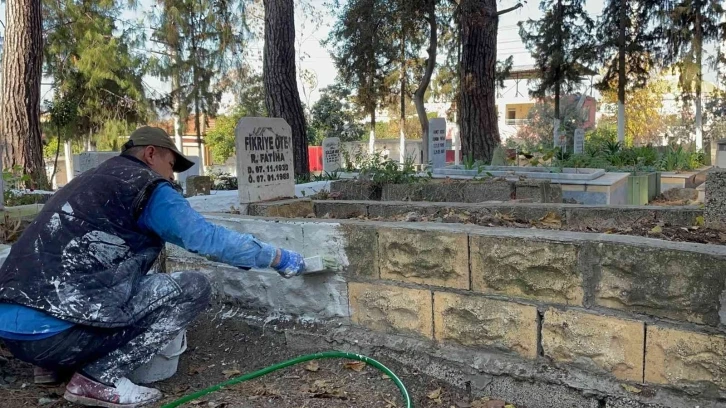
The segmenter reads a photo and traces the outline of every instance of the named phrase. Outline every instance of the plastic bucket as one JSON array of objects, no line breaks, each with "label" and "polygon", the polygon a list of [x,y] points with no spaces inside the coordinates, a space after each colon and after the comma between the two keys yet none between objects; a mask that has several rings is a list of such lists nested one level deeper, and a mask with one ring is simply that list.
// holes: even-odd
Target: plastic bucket
[{"label": "plastic bucket", "polygon": [[156,355],[149,362],[133,371],[128,377],[132,382],[144,384],[152,383],[170,378],[176,373],[178,367],[179,357],[187,349],[186,330],[182,330],[176,338]]}]

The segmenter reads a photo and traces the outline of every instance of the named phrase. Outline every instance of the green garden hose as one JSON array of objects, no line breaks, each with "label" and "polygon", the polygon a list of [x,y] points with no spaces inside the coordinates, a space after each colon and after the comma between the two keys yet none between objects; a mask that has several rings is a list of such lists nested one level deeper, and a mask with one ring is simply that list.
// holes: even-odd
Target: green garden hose
[{"label": "green garden hose", "polygon": [[270,366],[251,373],[246,374],[185,396],[177,400],[163,406],[162,408],[173,408],[194,400],[206,395],[220,390],[226,387],[260,377],[283,368],[312,360],[336,358],[342,358],[361,361],[374,367],[386,374],[393,381],[400,391],[405,403],[405,408],[413,408],[412,402],[407,390],[399,377],[388,368],[381,363],[369,357],[352,353],[336,351],[325,352],[305,355]]}]

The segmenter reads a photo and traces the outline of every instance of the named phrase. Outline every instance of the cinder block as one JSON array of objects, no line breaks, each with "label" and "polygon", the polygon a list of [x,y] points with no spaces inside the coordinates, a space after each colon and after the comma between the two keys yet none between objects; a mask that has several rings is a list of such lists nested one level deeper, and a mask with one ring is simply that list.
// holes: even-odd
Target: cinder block
[{"label": "cinder block", "polygon": [[644,324],[638,321],[624,320],[607,316],[601,316],[575,311],[562,311],[552,308],[545,312],[542,329],[542,343],[545,356],[557,362],[573,363],[587,369],[609,372],[620,380],[642,381],[644,345]]},{"label": "cinder block", "polygon": [[645,381],[651,383],[676,385],[682,387],[686,385],[703,385],[704,381],[726,391],[726,337],[685,331],[655,326],[647,326],[647,336],[645,370]]},{"label": "cinder block", "polygon": [[406,282],[463,289],[469,289],[468,235],[464,233],[443,233],[445,232],[381,228],[378,237],[380,260],[381,279],[388,279]]},{"label": "cinder block", "polygon": [[348,291],[353,322],[376,331],[391,333],[411,333],[432,338],[432,296],[430,291],[375,284],[351,282],[348,287]]},{"label": "cinder block", "polygon": [[537,311],[535,307],[517,304],[512,302],[494,300],[473,296],[466,296],[452,293],[434,292],[434,317],[435,339],[441,341],[452,341],[466,346],[485,347],[493,348],[502,351],[516,353],[524,357],[534,359],[537,355]]}]

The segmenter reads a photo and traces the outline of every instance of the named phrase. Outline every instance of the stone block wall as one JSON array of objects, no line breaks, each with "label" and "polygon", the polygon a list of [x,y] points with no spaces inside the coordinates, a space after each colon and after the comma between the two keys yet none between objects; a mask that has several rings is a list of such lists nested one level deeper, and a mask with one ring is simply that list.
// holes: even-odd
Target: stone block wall
[{"label": "stone block wall", "polygon": [[487,178],[481,180],[464,182],[452,180],[447,181],[437,180],[429,180],[418,183],[402,184],[387,184],[377,187],[368,181],[339,180],[331,183],[331,192],[346,200],[416,201],[468,203],[477,203],[491,201],[507,201],[514,199],[540,203],[562,203],[562,189],[560,185],[551,183],[545,180],[529,180],[511,181],[504,179]]},{"label": "stone block wall", "polygon": [[422,216],[439,217],[449,214],[458,214],[464,217],[473,216],[492,216],[499,215],[524,222],[539,221],[544,217],[553,215],[560,220],[563,226],[574,229],[628,228],[639,222],[661,223],[673,227],[688,227],[701,224],[705,209],[694,206],[671,207],[661,206],[587,206],[567,204],[541,203],[509,203],[505,202],[483,203],[443,203],[425,202],[322,200],[297,199],[250,204],[248,214],[256,216],[294,218],[321,218],[346,219],[364,217],[389,219],[415,212]]},{"label": "stone block wall", "polygon": [[[491,383],[479,386],[476,378],[489,377],[527,385],[528,389],[554,390],[562,387],[579,402],[602,397],[588,406],[625,407],[726,407],[726,274],[726,247],[672,242],[635,237],[553,231],[482,228],[470,225],[363,222],[349,220],[334,222],[250,218],[213,215],[209,219],[238,231],[252,233],[277,245],[301,251],[305,256],[328,255],[340,260],[341,272],[283,280],[270,270],[242,272],[171,247],[166,270],[201,269],[210,276],[219,294],[250,310],[293,315],[333,325],[341,340],[334,347],[366,341],[372,347],[404,348],[410,359],[421,361],[422,369],[436,373],[430,359],[455,362],[464,374],[475,391],[501,393],[510,398],[506,387],[493,391]],[[555,393],[537,403],[523,399],[519,402],[533,408],[551,407],[556,398]]]}]

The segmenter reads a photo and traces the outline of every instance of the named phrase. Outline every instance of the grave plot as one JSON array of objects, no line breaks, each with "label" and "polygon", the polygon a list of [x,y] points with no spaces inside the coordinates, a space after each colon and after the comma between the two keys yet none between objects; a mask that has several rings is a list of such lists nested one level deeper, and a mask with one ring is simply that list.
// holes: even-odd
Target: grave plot
[{"label": "grave plot", "polygon": [[[722,173],[709,173],[707,208],[695,206],[667,207],[563,204],[544,200],[545,182],[489,176],[482,180],[387,183],[381,186],[379,199],[371,199],[371,186],[381,180],[331,182],[328,190],[313,198],[245,202],[244,214],[206,214],[213,222],[303,254],[334,259],[339,266],[329,273],[286,280],[267,270],[238,271],[169,245],[165,265],[168,271],[196,269],[209,275],[221,303],[234,308],[234,317],[264,326],[273,323],[284,333],[287,344],[301,351],[331,349],[359,351],[394,361],[447,384],[443,389],[465,391],[472,401],[486,396],[529,408],[570,407],[718,407],[726,404],[726,368],[713,362],[726,358],[726,246],[714,245],[723,239]],[[465,203],[461,190],[476,186],[491,198]],[[541,200],[526,203],[516,195],[519,189]],[[360,193],[360,200],[336,200],[351,191]]]}]

